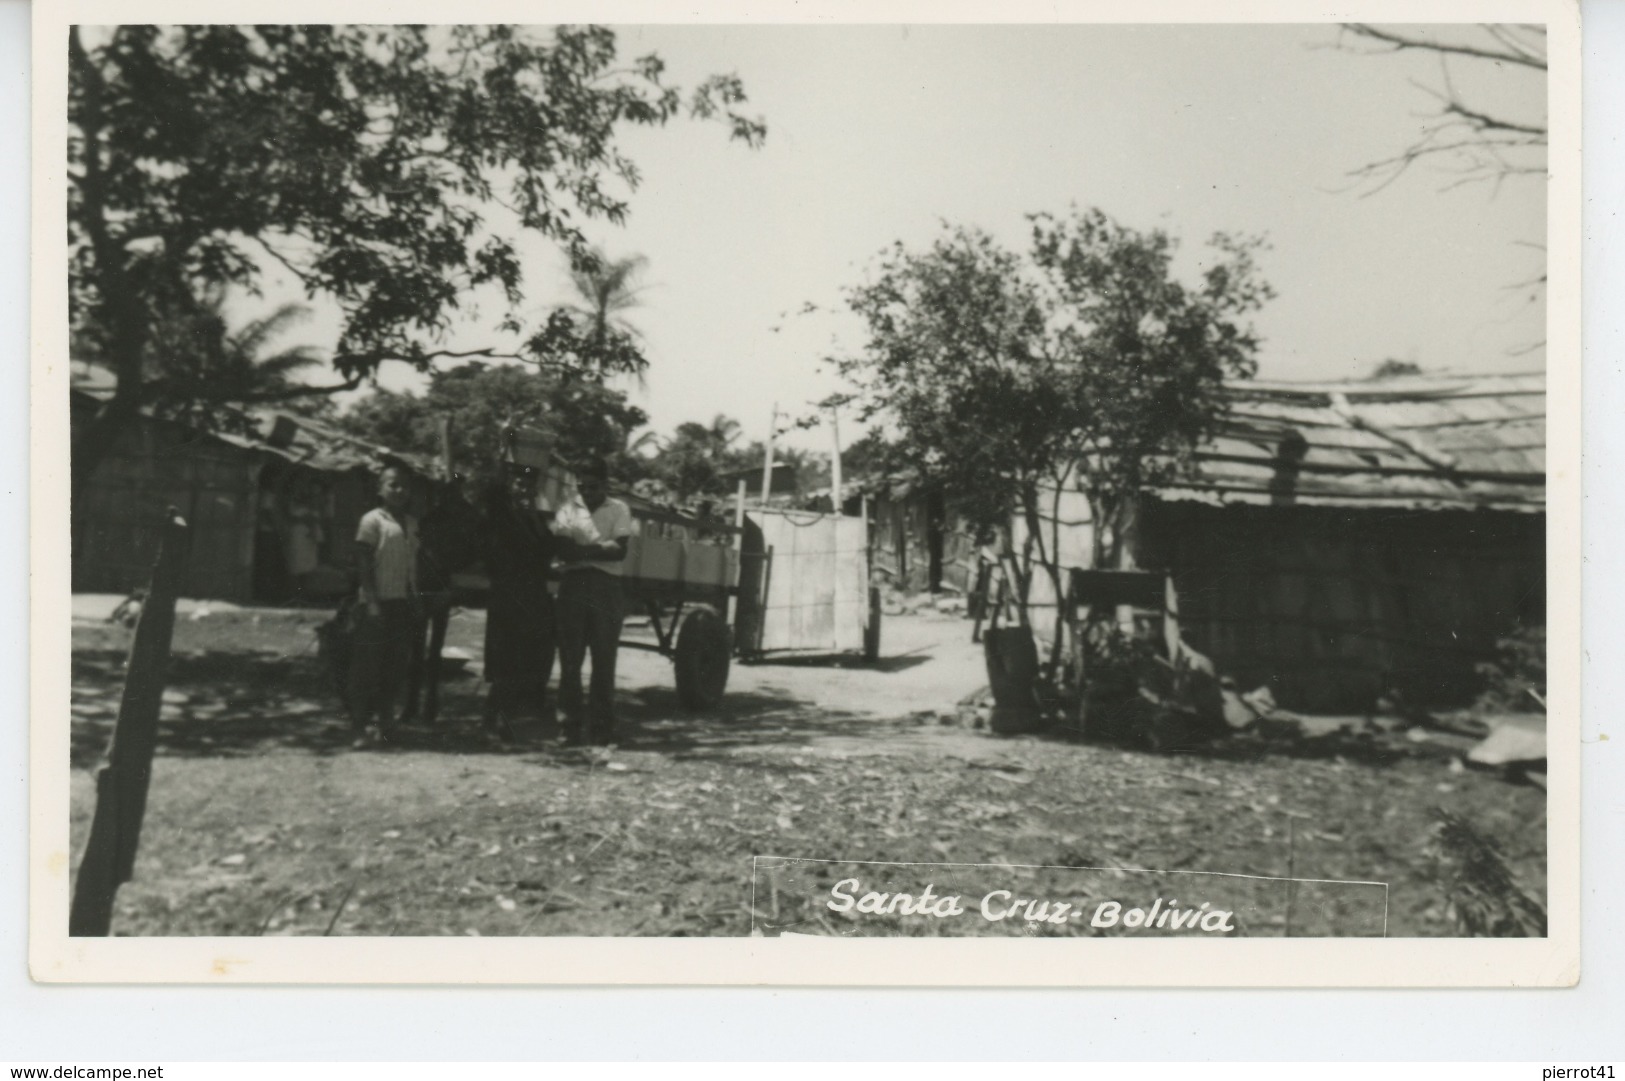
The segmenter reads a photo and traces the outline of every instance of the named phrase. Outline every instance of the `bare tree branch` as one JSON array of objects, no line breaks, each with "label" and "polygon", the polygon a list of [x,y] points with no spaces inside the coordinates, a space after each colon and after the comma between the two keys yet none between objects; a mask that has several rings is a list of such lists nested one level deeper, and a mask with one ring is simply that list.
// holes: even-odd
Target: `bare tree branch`
[{"label": "bare tree branch", "polygon": [[[439,350],[423,354],[420,359],[430,363],[443,359],[464,359],[477,358],[502,359],[519,361],[524,359],[519,353],[503,352],[488,347],[478,349],[462,351]],[[383,357],[384,360],[410,360],[413,358],[397,357]]]},{"label": "bare tree branch", "polygon": [[1497,188],[1511,177],[1545,175],[1546,122],[1512,117],[1471,102],[1457,89],[1449,61],[1514,65],[1524,71],[1547,71],[1543,32],[1539,27],[1485,26],[1477,28],[1492,46],[1453,41],[1364,24],[1345,24],[1343,31],[1388,46],[1381,52],[1415,51],[1437,55],[1440,67],[1437,84],[1412,79],[1411,84],[1438,104],[1418,137],[1397,154],[1363,166],[1351,172],[1357,183],[1370,182],[1368,196],[1387,188],[1419,161],[1427,159],[1445,164],[1456,175],[1441,188],[1447,191],[1470,183],[1489,182]]},{"label": "bare tree branch", "polygon": [[[1501,148],[1537,149],[1545,144],[1538,140],[1492,140],[1477,138],[1465,138],[1447,142],[1431,141],[1441,132],[1431,131],[1415,144],[1398,154],[1360,167],[1351,174],[1358,181],[1375,181],[1375,185],[1362,194],[1366,198],[1388,187],[1415,163],[1425,157],[1434,158],[1454,156],[1462,157],[1466,160],[1456,171],[1462,175],[1443,186],[1446,191],[1469,183],[1496,182],[1510,175],[1544,175],[1545,166],[1521,165],[1510,162],[1496,152]],[[1496,159],[1491,163],[1480,160],[1480,156]]]},{"label": "bare tree branch", "polygon": [[335,384],[313,384],[250,395],[236,400],[235,404],[249,405],[264,404],[337,393],[345,391],[359,389],[366,376],[358,374],[345,381]]},{"label": "bare tree branch", "polygon": [[1457,55],[1498,62],[1511,63],[1543,71],[1547,70],[1547,62],[1543,53],[1538,54],[1526,48],[1507,44],[1491,27],[1492,35],[1506,46],[1504,50],[1483,49],[1463,44],[1409,36],[1367,24],[1344,24],[1344,29],[1351,33],[1390,45],[1390,52],[1410,50],[1426,51],[1441,54]]},{"label": "bare tree branch", "polygon": [[[1544,42],[1545,38],[1545,29],[1540,27],[1513,27],[1491,24],[1484,27],[1487,32],[1508,49],[1540,60],[1543,68],[1545,64]],[[1541,45],[1539,49],[1526,45],[1515,36],[1514,31],[1519,29],[1533,34],[1541,39]]]},{"label": "bare tree branch", "polygon": [[[1526,78],[1533,71],[1543,81],[1548,68],[1545,30],[1541,26],[1496,24],[1476,27],[1478,38],[1454,39],[1360,23],[1343,24],[1343,34],[1379,44],[1380,50],[1350,50],[1364,55],[1417,52],[1438,57],[1438,83],[1410,81],[1437,104],[1415,138],[1396,154],[1351,170],[1352,187],[1367,186],[1366,197],[1388,188],[1420,160],[1427,159],[1444,167],[1453,177],[1440,188],[1445,191],[1476,183],[1490,183],[1496,193],[1507,180],[1524,176],[1545,178],[1548,129],[1543,110],[1538,121],[1506,115],[1502,106],[1467,100],[1453,78],[1452,61],[1460,72],[1476,69],[1482,74],[1492,64],[1501,78]],[[1546,280],[1543,248],[1539,270],[1507,288],[1530,291],[1529,304],[1537,303],[1542,296]],[[1510,351],[1518,356],[1541,348],[1543,340]],[[1336,47],[1348,49],[1343,35],[1338,37]],[[1544,105],[1544,94],[1527,100]]]},{"label": "bare tree branch", "polygon": [[1447,113],[1463,118],[1480,131],[1503,131],[1524,134],[1538,137],[1538,141],[1532,145],[1545,145],[1547,130],[1544,125],[1534,125],[1522,124],[1496,117],[1471,109],[1456,99],[1451,99],[1444,107]]}]

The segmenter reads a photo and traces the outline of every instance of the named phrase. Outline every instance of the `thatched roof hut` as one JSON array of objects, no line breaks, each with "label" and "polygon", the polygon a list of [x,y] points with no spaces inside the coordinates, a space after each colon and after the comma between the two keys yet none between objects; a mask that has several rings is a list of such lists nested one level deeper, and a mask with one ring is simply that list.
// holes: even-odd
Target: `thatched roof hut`
[{"label": "thatched roof hut", "polygon": [[1282,705],[1311,710],[1364,710],[1381,694],[1396,688],[1418,702],[1453,705],[1471,697],[1479,681],[1474,666],[1493,657],[1497,639],[1545,621],[1545,386],[1541,373],[1482,376],[1418,376],[1352,383],[1245,382],[1231,387],[1231,412],[1217,438],[1198,452],[1195,474],[1147,495],[1139,517],[1134,555],[1139,566],[1169,570],[1177,582],[1185,637],[1244,683],[1270,683]]}]

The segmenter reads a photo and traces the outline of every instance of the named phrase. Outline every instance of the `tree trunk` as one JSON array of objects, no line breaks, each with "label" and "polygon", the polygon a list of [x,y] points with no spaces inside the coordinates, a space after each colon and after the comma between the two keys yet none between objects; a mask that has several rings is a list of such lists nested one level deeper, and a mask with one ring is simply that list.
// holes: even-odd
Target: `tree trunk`
[{"label": "tree trunk", "polygon": [[1125,495],[1119,500],[1114,531],[1114,567],[1120,570],[1137,570],[1137,561],[1139,518],[1139,502],[1135,495]]},{"label": "tree trunk", "polygon": [[119,392],[99,409],[95,417],[85,422],[80,431],[74,434],[70,450],[70,493],[73,508],[77,509],[96,469],[110,453],[125,430],[139,414],[138,402],[135,394],[124,395],[122,377]]},{"label": "tree trunk", "polygon": [[1061,537],[1061,499],[1065,485],[1072,472],[1072,467],[1068,464],[1054,480],[1054,493],[1051,510],[1051,562],[1054,568],[1051,575],[1055,596],[1056,608],[1050,662],[1050,671],[1058,682],[1068,630],[1072,629],[1068,621],[1068,611],[1063,593],[1060,559]]},{"label": "tree trunk", "polygon": [[[1114,532],[1114,567],[1119,570],[1135,570],[1137,565],[1136,560],[1138,522],[1138,501],[1133,495],[1126,495],[1120,499],[1116,516],[1117,520]],[[1118,606],[1116,614],[1118,626],[1131,635],[1134,630],[1134,616],[1132,606]]]},{"label": "tree trunk", "polygon": [[[1056,609],[1056,622],[1049,660],[1046,664],[1046,671],[1052,676],[1059,661],[1059,649],[1062,639],[1060,622],[1062,613],[1061,608],[1063,598],[1060,571],[1053,554],[1044,541],[1043,526],[1036,485],[1023,485],[1021,492],[1021,502],[1028,533],[1028,545],[1037,547],[1037,559],[1051,585]],[[1024,594],[1022,598],[1023,612],[1027,610],[1027,598]]]},{"label": "tree trunk", "polygon": [[[102,132],[105,126],[102,103],[104,89],[101,72],[83,48],[77,27],[69,27],[70,77],[83,97],[76,118],[84,144],[83,174],[78,183],[80,199],[79,219],[94,260],[90,274],[98,304],[97,315],[107,334],[111,365],[117,380],[115,393],[73,437],[70,465],[70,498],[77,507],[97,466],[110,452],[124,428],[138,416],[143,392],[143,358],[147,333],[146,314],[127,264],[125,250],[109,225],[107,182],[102,157]],[[184,245],[170,243],[166,237],[165,256],[177,260]]]},{"label": "tree trunk", "polygon": [[946,511],[944,497],[940,488],[932,488],[927,496],[927,546],[928,564],[927,583],[929,591],[934,595],[943,589],[943,564]]}]

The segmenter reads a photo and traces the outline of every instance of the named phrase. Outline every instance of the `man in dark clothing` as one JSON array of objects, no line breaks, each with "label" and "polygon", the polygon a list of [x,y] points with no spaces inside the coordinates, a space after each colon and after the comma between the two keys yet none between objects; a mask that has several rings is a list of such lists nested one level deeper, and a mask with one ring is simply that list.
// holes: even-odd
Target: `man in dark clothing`
[{"label": "man in dark clothing", "polygon": [[516,463],[506,463],[501,480],[488,491],[485,511],[485,562],[491,584],[486,627],[484,676],[491,685],[485,707],[485,725],[504,737],[513,736],[512,719],[532,711],[546,724],[546,685],[553,669],[555,650],[554,603],[546,585],[554,544],[545,516],[536,509],[536,473]]}]

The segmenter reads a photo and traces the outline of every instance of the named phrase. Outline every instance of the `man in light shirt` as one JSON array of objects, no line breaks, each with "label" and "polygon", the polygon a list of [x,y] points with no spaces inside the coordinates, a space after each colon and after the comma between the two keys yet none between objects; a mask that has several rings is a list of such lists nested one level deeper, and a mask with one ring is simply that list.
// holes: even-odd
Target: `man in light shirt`
[{"label": "man in light shirt", "polygon": [[376,745],[392,735],[395,707],[407,673],[414,633],[418,633],[419,598],[416,571],[418,540],[416,519],[408,513],[411,497],[406,471],[396,465],[384,468],[379,479],[380,505],[361,517],[356,536],[359,605],[356,610],[356,634],[350,672],[349,703],[358,746]]},{"label": "man in light shirt", "polygon": [[[614,708],[615,670],[623,616],[622,571],[634,525],[628,505],[607,495],[607,470],[600,461],[583,468],[577,482],[578,495],[556,511],[554,532],[564,559],[556,611],[560,666],[559,699],[566,743],[581,743],[584,733],[591,742],[608,745],[616,740]],[[583,704],[581,669],[590,652],[592,669],[588,700]]]}]

